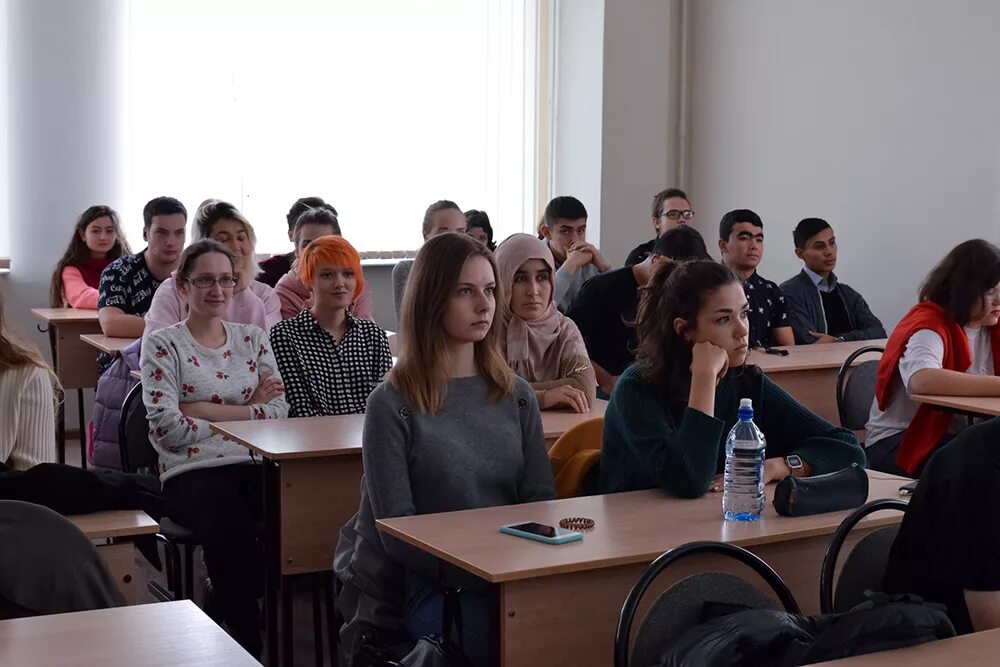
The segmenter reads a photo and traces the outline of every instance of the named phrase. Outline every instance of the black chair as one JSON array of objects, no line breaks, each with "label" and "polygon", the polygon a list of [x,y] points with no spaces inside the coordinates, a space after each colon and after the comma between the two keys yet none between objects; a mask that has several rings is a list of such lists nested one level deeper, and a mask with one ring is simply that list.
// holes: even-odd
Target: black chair
[{"label": "black chair", "polygon": [[[146,410],[142,400],[142,384],[138,383],[129,390],[123,403],[118,426],[118,441],[122,467],[124,472],[159,475],[158,456],[149,438]],[[167,581],[170,599],[193,599],[193,557],[195,549],[201,544],[191,531],[165,516],[159,522],[160,530],[155,538],[165,546]],[[156,597],[163,597],[163,592],[154,581],[149,587]],[[181,545],[183,549],[184,564],[182,580]]]},{"label": "black chair", "polygon": [[[708,572],[687,577],[665,590],[651,606],[636,634],[632,660],[637,664],[643,665],[655,663],[661,654],[665,639],[673,638],[698,623],[704,603],[711,600],[764,609],[779,609],[774,599],[749,582],[735,575],[717,572]],[[731,544],[704,541],[689,543],[666,552],[653,561],[629,592],[620,614],[615,640],[614,667],[629,667],[630,636],[634,617],[642,597],[649,586],[667,567],[681,560],[700,555],[713,554],[732,558],[753,570],[765,581],[787,612],[800,614],[800,609],[791,592],[774,570],[758,557],[745,549]]]},{"label": "black chair", "polygon": [[822,564],[820,576],[820,608],[822,613],[845,612],[864,600],[864,591],[880,589],[888,560],[889,551],[899,529],[898,525],[882,527],[871,532],[859,541],[848,556],[840,573],[834,595],[834,576],[841,549],[848,535],[858,522],[872,513],[884,510],[896,510],[905,512],[908,503],[895,499],[878,499],[862,505],[844,519],[831,539]]},{"label": "black chair", "polygon": [[884,352],[884,348],[876,346],[865,346],[849,355],[838,372],[836,384],[836,396],[840,426],[855,431],[864,430],[868,420],[870,411],[875,395],[879,363],[877,360],[866,361],[854,366],[855,360],[866,354]]}]

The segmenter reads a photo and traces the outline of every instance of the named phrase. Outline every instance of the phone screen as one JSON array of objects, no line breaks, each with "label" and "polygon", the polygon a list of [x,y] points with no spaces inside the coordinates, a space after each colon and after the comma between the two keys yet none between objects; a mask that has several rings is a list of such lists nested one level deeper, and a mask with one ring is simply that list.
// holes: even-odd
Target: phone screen
[{"label": "phone screen", "polygon": [[551,538],[556,537],[556,530],[554,527],[534,522],[528,522],[510,526],[510,528],[516,530],[541,536]]}]

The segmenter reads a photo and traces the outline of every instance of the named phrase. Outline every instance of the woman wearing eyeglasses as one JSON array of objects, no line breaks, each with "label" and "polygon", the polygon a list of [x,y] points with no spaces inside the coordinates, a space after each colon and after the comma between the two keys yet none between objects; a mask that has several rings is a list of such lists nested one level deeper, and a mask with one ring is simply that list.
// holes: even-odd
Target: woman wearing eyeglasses
[{"label": "woman wearing eyeglasses", "polygon": [[261,654],[257,600],[262,592],[263,559],[252,525],[261,517],[261,474],[246,448],[210,430],[210,422],[285,418],[288,410],[282,383],[265,332],[255,325],[232,323],[224,319],[238,282],[236,258],[229,248],[206,238],[185,249],[175,280],[187,314],[183,321],[149,334],[144,342],[141,359],[143,398],[148,417],[150,438],[159,456],[159,470],[167,516],[190,529],[204,547],[205,560],[222,616],[232,635],[253,655]]},{"label": "woman wearing eyeglasses", "polygon": [[[226,321],[253,324],[267,331],[281,319],[281,303],[273,288],[255,279],[259,269],[254,259],[256,239],[252,225],[232,204],[219,200],[206,200],[199,207],[193,219],[193,240],[212,239],[227,247],[235,257],[237,282],[230,303],[223,317]],[[183,320],[186,314],[185,299],[178,289],[175,278],[171,277],[164,281],[157,290],[145,318],[144,340],[152,332]]]}]

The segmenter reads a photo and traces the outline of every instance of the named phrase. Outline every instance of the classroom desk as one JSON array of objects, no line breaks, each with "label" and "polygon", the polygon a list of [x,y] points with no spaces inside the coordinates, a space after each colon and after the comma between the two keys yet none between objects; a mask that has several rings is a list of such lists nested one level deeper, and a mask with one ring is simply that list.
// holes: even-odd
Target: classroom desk
[{"label": "classroom desk", "polygon": [[910,398],[919,403],[927,403],[946,410],[975,417],[991,418],[1000,415],[1000,397],[969,397],[911,394]]},{"label": "classroom desk", "polygon": [[[860,348],[871,345],[885,347],[886,339],[784,347],[790,353],[786,356],[769,354],[761,350],[753,350],[748,363],[757,364],[770,379],[783,388],[798,401],[834,425],[840,424],[836,400],[836,380],[838,372],[848,356]],[[876,359],[876,354],[862,356],[859,362]]]},{"label": "classroom desk", "polygon": [[963,667],[994,667],[1000,664],[1000,628],[931,642],[916,646],[821,663],[822,667],[939,667],[943,665],[959,665]]},{"label": "classroom desk", "polygon": [[42,616],[0,621],[0,666],[13,667],[174,667],[179,665],[229,667],[247,667],[260,665],[190,600]]},{"label": "classroom desk", "polygon": [[[96,387],[98,374],[96,356],[88,344],[81,340],[81,335],[102,333],[96,310],[64,308],[33,308],[32,314],[46,323],[46,329],[39,327],[39,331],[48,332],[54,372],[65,390],[76,389],[80,423],[81,466],[86,468],[86,430],[84,419],[83,389]],[[65,404],[60,402],[57,412],[57,453],[60,464],[65,461]]]},{"label": "classroom desk", "polygon": [[114,510],[65,517],[75,525],[91,540],[105,540],[109,542],[97,546],[97,550],[111,571],[120,590],[129,604],[135,604],[137,598],[134,544],[126,538],[155,534],[159,529],[158,523],[141,510]]},{"label": "classroom desk", "polygon": [[83,334],[79,338],[84,342],[102,352],[114,355],[119,354],[129,345],[138,340],[133,338],[128,338],[112,337],[101,334]]},{"label": "classroom desk", "polygon": [[[211,424],[212,430],[235,440],[260,456],[264,464],[265,557],[268,571],[265,581],[265,607],[269,627],[277,627],[278,601],[280,595],[283,609],[280,633],[286,664],[292,664],[288,652],[291,646],[291,587],[285,579],[294,575],[330,571],[340,528],[357,512],[360,500],[360,483],[363,471],[361,454],[364,414],[279,420],[224,422]],[[584,415],[558,411],[542,411],[543,429],[547,440],[554,440],[576,423],[604,414],[607,402],[598,400],[592,413]],[[269,643],[278,633],[268,633],[269,651],[278,650]]]},{"label": "classroom desk", "polygon": [[[447,513],[378,520],[378,528],[437,557],[441,561],[499,586],[499,611],[501,664],[520,667],[610,665],[617,619],[628,592],[651,561],[667,550],[689,542],[707,540],[728,542],[750,549],[772,566],[788,585],[806,614],[818,612],[819,570],[830,537],[849,511],[794,518],[778,517],[769,502],[775,485],[768,485],[768,505],[762,521],[744,524],[724,521],[721,516],[722,494],[707,494],[698,500],[675,499],[658,490],[651,490]],[[500,534],[498,526],[528,520],[556,526],[561,518],[577,516],[593,518],[597,525],[579,542],[554,546]],[[668,583],[713,566],[752,578],[750,571],[730,561],[709,557],[665,573],[648,591],[639,618]],[[869,470],[870,486],[869,499],[898,497],[898,487],[909,480]],[[875,528],[900,522],[903,514],[888,511],[865,518],[852,533],[847,548]]]}]

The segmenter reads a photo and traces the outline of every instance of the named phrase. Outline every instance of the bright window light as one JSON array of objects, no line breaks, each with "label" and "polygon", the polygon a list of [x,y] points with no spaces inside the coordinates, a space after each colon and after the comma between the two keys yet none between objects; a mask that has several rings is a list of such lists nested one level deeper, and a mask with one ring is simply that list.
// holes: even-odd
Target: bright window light
[{"label": "bright window light", "polygon": [[344,234],[360,251],[404,251],[418,248],[423,209],[437,199],[453,199],[464,210],[479,208],[489,213],[497,237],[535,229],[536,0],[402,0],[253,2],[229,0],[130,2],[128,125],[126,129],[128,210],[123,212],[130,239],[141,239],[141,207],[159,194],[179,197],[192,212],[203,199],[215,197],[233,201],[256,227],[259,254],[288,251],[285,214],[297,197],[321,196],[337,208]]}]

